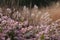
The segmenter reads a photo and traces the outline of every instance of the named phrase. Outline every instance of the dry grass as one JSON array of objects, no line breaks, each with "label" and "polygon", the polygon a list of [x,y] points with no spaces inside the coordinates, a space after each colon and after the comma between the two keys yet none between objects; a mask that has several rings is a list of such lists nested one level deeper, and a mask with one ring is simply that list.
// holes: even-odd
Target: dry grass
[{"label": "dry grass", "polygon": [[60,19],[60,5],[56,4],[54,5],[53,5],[50,7],[44,8],[39,11],[48,12],[49,12],[49,13],[51,16],[53,20],[55,20]]}]

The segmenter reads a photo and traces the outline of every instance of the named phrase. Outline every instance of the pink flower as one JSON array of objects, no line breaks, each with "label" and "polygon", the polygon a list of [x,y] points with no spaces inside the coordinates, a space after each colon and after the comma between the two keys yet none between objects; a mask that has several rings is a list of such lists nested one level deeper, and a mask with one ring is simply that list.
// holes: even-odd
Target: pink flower
[{"label": "pink flower", "polygon": [[6,39],[9,40],[10,40],[10,38]]},{"label": "pink flower", "polygon": [[26,29],[29,30],[30,30],[34,27],[32,26],[30,26]]},{"label": "pink flower", "polygon": [[45,33],[49,33],[48,32],[50,28],[50,25],[48,25],[45,30]]},{"label": "pink flower", "polygon": [[1,24],[3,25],[7,23],[6,19],[5,21],[4,19]]},{"label": "pink flower", "polygon": [[24,26],[28,25],[28,21],[26,21],[28,20],[24,21],[23,25],[26,25]]},{"label": "pink flower", "polygon": [[21,31],[23,33],[25,33],[27,29],[28,28],[22,28]]},{"label": "pink flower", "polygon": [[3,21],[4,19],[8,19],[8,17],[6,16],[2,16]]}]

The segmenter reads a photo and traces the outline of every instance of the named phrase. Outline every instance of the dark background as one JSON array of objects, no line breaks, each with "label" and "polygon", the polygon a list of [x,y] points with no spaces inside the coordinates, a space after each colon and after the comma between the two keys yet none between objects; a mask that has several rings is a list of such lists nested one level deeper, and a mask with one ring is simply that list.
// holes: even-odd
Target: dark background
[{"label": "dark background", "polygon": [[52,5],[53,2],[57,3],[56,2],[60,0],[0,0],[0,6],[6,6],[11,7],[16,6],[17,7],[21,7],[25,5],[28,7],[34,7],[32,6],[37,5],[38,7],[42,7],[43,6],[44,7]]}]

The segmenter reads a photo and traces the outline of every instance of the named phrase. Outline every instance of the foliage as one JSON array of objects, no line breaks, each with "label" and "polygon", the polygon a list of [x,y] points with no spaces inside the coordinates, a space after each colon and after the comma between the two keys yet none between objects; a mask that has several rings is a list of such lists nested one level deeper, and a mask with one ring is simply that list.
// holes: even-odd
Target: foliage
[{"label": "foliage", "polygon": [[42,34],[40,38],[42,40],[44,40],[44,34]]},{"label": "foliage", "polygon": [[36,5],[40,7],[40,6],[44,6],[45,7],[51,5],[52,2],[57,2],[59,0],[0,0],[0,5],[7,5],[8,7],[17,6],[17,7],[27,5],[25,6],[30,7],[30,3],[32,7],[36,4]]}]

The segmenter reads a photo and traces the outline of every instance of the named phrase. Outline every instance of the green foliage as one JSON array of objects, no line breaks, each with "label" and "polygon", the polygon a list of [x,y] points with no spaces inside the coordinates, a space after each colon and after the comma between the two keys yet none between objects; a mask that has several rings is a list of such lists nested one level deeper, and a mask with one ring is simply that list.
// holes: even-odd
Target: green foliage
[{"label": "green foliage", "polygon": [[7,35],[11,38],[9,39],[14,40],[15,35],[14,30],[12,30],[7,33]]},{"label": "green foliage", "polygon": [[0,32],[2,32],[2,28],[0,26]]},{"label": "green foliage", "polygon": [[42,40],[44,40],[44,34],[42,34],[40,38]]},{"label": "green foliage", "polygon": [[33,31],[30,31],[26,33],[25,32],[24,36],[27,40],[28,39],[35,37],[34,35],[35,35]]},{"label": "green foliage", "polygon": [[20,17],[22,18],[18,19],[22,22],[24,21],[24,17]]}]

